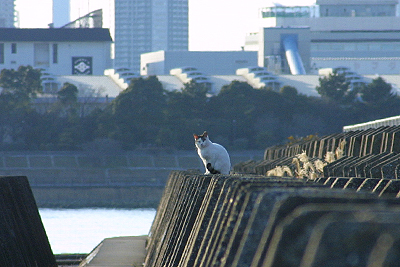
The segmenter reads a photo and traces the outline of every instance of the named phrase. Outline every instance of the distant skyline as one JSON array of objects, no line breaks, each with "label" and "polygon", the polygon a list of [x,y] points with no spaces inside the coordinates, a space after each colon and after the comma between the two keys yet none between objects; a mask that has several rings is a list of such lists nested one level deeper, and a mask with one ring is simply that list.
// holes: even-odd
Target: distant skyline
[{"label": "distant skyline", "polygon": [[[189,50],[194,51],[221,51],[240,50],[244,43],[246,33],[258,31],[259,19],[258,9],[261,7],[272,6],[276,3],[288,6],[294,6],[296,5],[307,6],[315,4],[316,0],[303,0],[300,5],[299,0],[232,0],[228,1],[224,0],[189,0]],[[52,21],[52,0],[15,0],[16,9],[19,13],[20,28],[47,28]],[[81,16],[93,10],[83,10]]]}]

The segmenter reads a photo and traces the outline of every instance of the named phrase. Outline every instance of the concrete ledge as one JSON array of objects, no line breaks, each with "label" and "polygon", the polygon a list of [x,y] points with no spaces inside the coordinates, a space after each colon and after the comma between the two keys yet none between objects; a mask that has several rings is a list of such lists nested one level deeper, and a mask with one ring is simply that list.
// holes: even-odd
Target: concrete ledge
[{"label": "concrete ledge", "polygon": [[145,244],[148,236],[132,236],[130,237],[122,237],[108,238],[103,240],[81,263],[78,267],[102,267],[106,266],[111,267],[115,266],[122,267],[142,267],[146,253],[145,248]]}]

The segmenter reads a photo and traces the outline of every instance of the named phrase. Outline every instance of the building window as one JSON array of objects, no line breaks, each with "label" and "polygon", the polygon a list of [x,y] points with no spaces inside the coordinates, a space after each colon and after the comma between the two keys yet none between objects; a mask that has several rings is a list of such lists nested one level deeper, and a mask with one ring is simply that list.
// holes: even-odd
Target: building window
[{"label": "building window", "polygon": [[53,62],[54,64],[58,63],[58,44],[53,44]]},{"label": "building window", "polygon": [[11,46],[11,52],[12,54],[16,54],[17,52],[17,44],[16,43],[12,43]]},{"label": "building window", "polygon": [[4,43],[0,43],[0,64],[4,64],[4,59],[5,61],[4,56]]}]

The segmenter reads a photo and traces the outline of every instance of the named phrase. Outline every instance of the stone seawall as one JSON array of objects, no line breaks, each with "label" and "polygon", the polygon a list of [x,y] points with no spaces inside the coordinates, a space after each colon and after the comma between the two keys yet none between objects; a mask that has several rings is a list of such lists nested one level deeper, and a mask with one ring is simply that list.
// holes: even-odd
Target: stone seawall
[{"label": "stone seawall", "polygon": [[[133,151],[117,153],[94,152],[0,152],[0,176],[27,176],[37,203],[39,207],[157,207],[169,174],[173,170],[197,169],[204,171],[201,161],[194,150],[192,151],[177,151],[170,153],[163,151]],[[263,151],[242,151],[238,152],[231,152],[232,165],[250,159],[259,160],[263,158]]]}]

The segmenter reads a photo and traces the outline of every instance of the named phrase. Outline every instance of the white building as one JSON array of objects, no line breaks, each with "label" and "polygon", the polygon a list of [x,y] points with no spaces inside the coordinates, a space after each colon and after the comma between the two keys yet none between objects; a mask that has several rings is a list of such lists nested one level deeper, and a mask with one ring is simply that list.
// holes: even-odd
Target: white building
[{"label": "white building", "polygon": [[207,75],[235,75],[236,69],[250,66],[257,65],[257,52],[253,51],[159,51],[155,52],[145,53],[141,55],[141,75],[169,75],[171,69],[179,68],[187,66],[193,66]]},{"label": "white building", "polygon": [[111,45],[112,41],[108,29],[98,28],[85,28],[67,29],[63,28],[33,29],[0,28],[0,69],[16,69],[22,65],[29,65],[35,68],[40,68],[53,75],[103,75],[105,69],[109,69],[112,65],[111,58]]},{"label": "white building", "polygon": [[13,24],[17,21],[17,17],[15,15],[15,7],[14,0],[0,0],[0,28],[12,28],[16,25]]},{"label": "white building", "polygon": [[[340,66],[346,67],[360,74],[400,74],[400,18],[398,12],[398,0],[317,0],[315,6],[307,7],[289,7],[281,6],[267,7],[260,10],[263,29],[246,37],[246,50],[255,50],[258,46],[259,56],[259,65],[264,66],[277,73],[283,73],[302,74],[297,72],[301,64],[307,74],[316,74],[320,68],[334,68]],[[291,66],[292,62],[298,68],[293,71]]]}]

